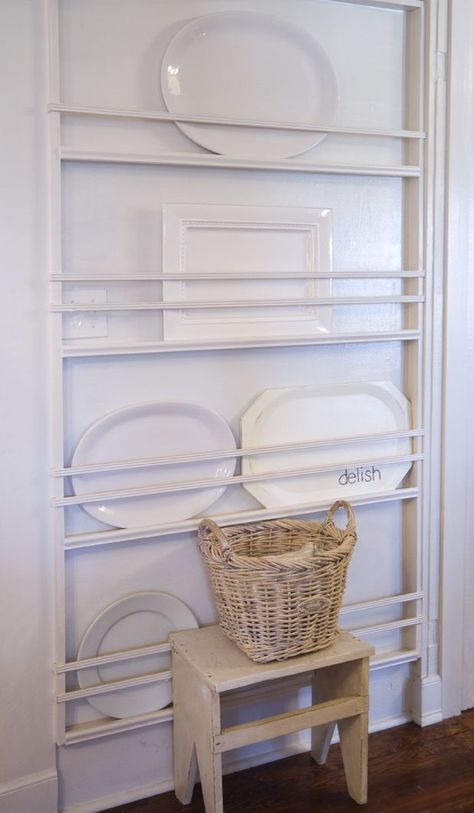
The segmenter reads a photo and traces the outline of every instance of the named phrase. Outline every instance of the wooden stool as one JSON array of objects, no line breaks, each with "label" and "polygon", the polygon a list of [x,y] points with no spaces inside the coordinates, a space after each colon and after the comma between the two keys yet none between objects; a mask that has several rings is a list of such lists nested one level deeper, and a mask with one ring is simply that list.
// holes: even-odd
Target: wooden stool
[{"label": "wooden stool", "polygon": [[[345,773],[349,794],[360,805],[367,801],[368,674],[369,657],[373,652],[373,647],[342,631],[333,645],[319,652],[268,664],[255,664],[227,638],[218,625],[170,634],[172,654],[174,722],[174,772],[176,797],[184,804],[190,803],[199,768],[206,813],[222,813],[222,752],[307,728],[312,728],[312,757],[319,764],[325,763],[334,727],[338,724]],[[225,692],[247,688],[267,681],[280,680],[303,673],[310,673],[313,706],[226,728],[221,727],[220,695]]]}]

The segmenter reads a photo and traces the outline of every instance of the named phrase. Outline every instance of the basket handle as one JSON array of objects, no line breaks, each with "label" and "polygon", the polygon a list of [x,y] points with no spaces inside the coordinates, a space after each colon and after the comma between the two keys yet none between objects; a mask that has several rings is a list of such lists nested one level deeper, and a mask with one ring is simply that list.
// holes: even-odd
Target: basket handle
[{"label": "basket handle", "polygon": [[323,525],[327,525],[330,524],[335,525],[334,520],[334,516],[338,509],[341,508],[347,513],[347,523],[345,531],[355,533],[355,519],[352,508],[349,503],[343,500],[336,500],[329,510],[326,518],[324,521]]},{"label": "basket handle", "polygon": [[222,552],[228,556],[233,551],[225,535],[219,526],[212,520],[208,518],[201,519],[199,526],[199,534],[201,538],[207,539],[212,535],[218,542],[221,548]]}]

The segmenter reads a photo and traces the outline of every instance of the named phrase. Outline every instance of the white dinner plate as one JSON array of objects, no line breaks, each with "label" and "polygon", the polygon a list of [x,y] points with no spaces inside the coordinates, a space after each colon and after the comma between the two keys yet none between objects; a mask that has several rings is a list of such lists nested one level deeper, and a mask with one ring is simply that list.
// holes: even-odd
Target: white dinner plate
[{"label": "white dinner plate", "polygon": [[[100,613],[88,627],[79,645],[77,659],[82,660],[98,656],[167,642],[169,633],[173,631],[198,627],[197,620],[189,608],[175,596],[161,592],[144,592],[130,595],[115,602]],[[156,711],[170,704],[172,696],[170,679],[152,684],[124,689],[87,698],[90,705],[103,714],[117,719]],[[81,688],[87,688],[109,682],[170,669],[170,657],[169,652],[120,663],[78,670],[78,681]]]},{"label": "white dinner plate", "polygon": [[[242,446],[247,448],[380,434],[408,430],[410,426],[410,404],[403,394],[390,382],[363,382],[267,390],[259,396],[241,418]],[[311,503],[316,500],[343,498],[357,494],[395,489],[411,467],[412,463],[377,464],[379,458],[411,454],[411,438],[363,441],[319,448],[250,456],[242,458],[242,473],[254,475],[331,465],[338,466],[337,470],[273,480],[246,483],[244,487],[266,507]],[[375,461],[366,466],[352,465],[357,460]]]},{"label": "white dinner plate", "polygon": [[[260,13],[241,11],[227,11],[196,18],[185,24],[170,42],[162,62],[161,85],[165,103],[170,113],[225,118],[235,118],[264,122],[318,125],[331,124],[338,102],[337,82],[330,61],[319,43],[304,30],[282,19]],[[319,143],[327,134],[321,133],[262,129],[223,125],[194,124],[177,122],[177,126],[192,140],[214,152],[232,156],[260,159],[279,159],[300,154]]]},{"label": "white dinner plate", "polygon": [[[143,403],[114,411],[102,417],[87,430],[77,444],[72,461],[73,466],[148,459],[235,449],[235,439],[227,422],[215,411],[194,403],[172,401]],[[225,491],[225,486],[212,487],[180,492],[101,501],[83,504],[84,509],[93,517],[111,526],[128,528],[182,520],[195,515],[208,508]],[[234,457],[221,460],[183,464],[171,464],[133,469],[127,471],[77,475],[72,478],[75,495],[86,495],[91,493],[134,488],[159,486],[166,483],[178,484],[185,481],[229,477],[234,473],[236,461]]]}]

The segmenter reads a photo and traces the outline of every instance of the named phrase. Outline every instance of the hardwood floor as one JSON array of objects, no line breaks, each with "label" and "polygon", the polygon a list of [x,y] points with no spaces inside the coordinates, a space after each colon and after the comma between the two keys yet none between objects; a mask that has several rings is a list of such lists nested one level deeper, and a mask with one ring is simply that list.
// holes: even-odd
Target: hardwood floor
[{"label": "hardwood floor", "polygon": [[[347,796],[339,746],[331,747],[327,766],[316,766],[307,753],[224,777],[224,813],[330,813],[363,810],[367,813],[474,813],[474,708],[455,718],[423,729],[411,724],[369,735],[369,803],[361,808]],[[192,805],[183,806],[169,793],[115,808],[115,813],[204,813],[200,787],[196,786]]]}]

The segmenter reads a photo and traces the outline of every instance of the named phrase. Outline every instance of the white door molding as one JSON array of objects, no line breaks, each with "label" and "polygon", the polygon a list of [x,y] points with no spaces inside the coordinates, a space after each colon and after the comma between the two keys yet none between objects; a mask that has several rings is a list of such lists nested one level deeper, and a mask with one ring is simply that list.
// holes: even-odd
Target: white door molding
[{"label": "white door molding", "polygon": [[471,272],[474,256],[474,240],[469,238],[474,222],[474,160],[472,149],[474,134],[474,111],[472,102],[474,89],[474,5],[471,0],[449,0],[450,34],[448,86],[449,90],[447,162],[446,226],[446,252],[444,358],[444,394],[442,504],[441,595],[442,599],[441,670],[443,681],[443,717],[453,716],[474,703],[474,604],[472,596],[472,585],[474,578],[474,557],[468,553],[474,524],[469,518],[474,490],[474,469],[470,461],[469,449],[474,439],[474,431],[470,428],[474,362],[474,332],[470,315],[474,298],[474,280]]}]

